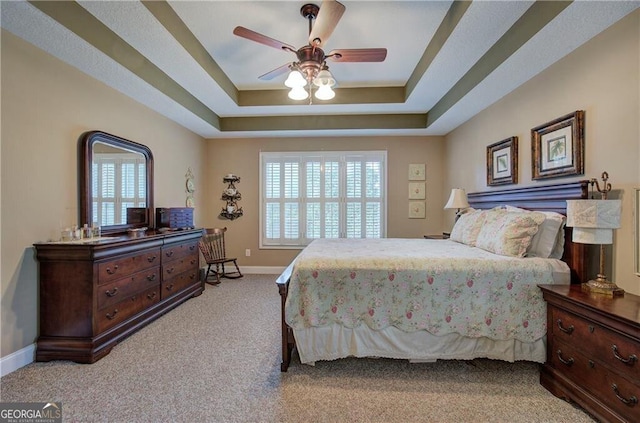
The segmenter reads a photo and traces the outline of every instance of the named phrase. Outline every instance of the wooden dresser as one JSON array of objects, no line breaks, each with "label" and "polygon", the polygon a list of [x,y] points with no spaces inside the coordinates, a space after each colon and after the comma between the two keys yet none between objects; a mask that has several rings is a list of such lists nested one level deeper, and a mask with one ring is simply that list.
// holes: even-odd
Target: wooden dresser
[{"label": "wooden dresser", "polygon": [[126,236],[84,243],[39,243],[34,245],[39,263],[40,319],[40,334],[37,342],[36,361],[64,359],[84,363],[93,363],[109,353],[112,347],[123,339],[186,300],[203,292],[204,286],[199,277],[199,256],[198,243],[202,233],[200,229],[163,233],[150,231],[143,237],[131,238]]},{"label": "wooden dresser", "polygon": [[582,292],[580,285],[563,286],[541,285],[544,297],[548,304],[547,361],[541,370],[540,383],[556,396],[575,402],[602,421],[621,421],[636,422],[640,421],[640,354],[640,297],[629,294],[614,299]]}]

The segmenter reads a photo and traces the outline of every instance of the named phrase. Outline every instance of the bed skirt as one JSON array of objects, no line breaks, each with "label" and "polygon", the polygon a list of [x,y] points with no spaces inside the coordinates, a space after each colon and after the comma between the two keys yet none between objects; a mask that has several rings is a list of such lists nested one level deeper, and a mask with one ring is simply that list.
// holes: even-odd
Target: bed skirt
[{"label": "bed skirt", "polygon": [[511,362],[524,360],[541,363],[546,362],[546,336],[532,342],[524,342],[516,340],[493,340],[485,337],[475,338],[466,337],[456,334],[450,334],[439,336],[423,331],[408,333],[391,326],[381,330],[373,330],[364,324],[354,328],[347,328],[337,324],[330,326],[293,330],[297,350],[302,363],[311,364],[323,360],[332,360],[349,357],[378,357],[398,359],[406,359],[412,361],[434,361],[438,359],[450,359],[469,360],[477,358],[496,359]]}]

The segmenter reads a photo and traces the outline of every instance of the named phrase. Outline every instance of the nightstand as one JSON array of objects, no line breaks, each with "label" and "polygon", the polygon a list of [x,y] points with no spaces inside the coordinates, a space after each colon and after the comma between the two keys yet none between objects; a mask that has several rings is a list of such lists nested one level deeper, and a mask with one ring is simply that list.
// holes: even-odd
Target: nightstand
[{"label": "nightstand", "polygon": [[426,235],[422,236],[426,239],[447,239],[451,236],[449,235],[451,234],[443,232],[442,234]]},{"label": "nightstand", "polygon": [[540,285],[547,305],[547,361],[541,369],[540,383],[554,395],[577,403],[600,420],[607,421],[640,421],[640,362],[640,297],[627,293],[623,297],[609,298],[583,292],[580,285]]}]

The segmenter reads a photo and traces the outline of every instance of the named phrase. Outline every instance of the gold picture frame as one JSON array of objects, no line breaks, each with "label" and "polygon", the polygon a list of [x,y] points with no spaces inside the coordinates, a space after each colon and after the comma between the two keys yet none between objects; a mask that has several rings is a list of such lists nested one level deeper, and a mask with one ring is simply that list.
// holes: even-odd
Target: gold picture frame
[{"label": "gold picture frame", "polygon": [[488,146],[486,151],[487,165],[487,185],[492,186],[508,184],[516,184],[518,180],[518,138],[513,136]]},{"label": "gold picture frame", "polygon": [[531,129],[532,145],[532,180],[577,175],[584,175],[584,111],[579,110]]}]

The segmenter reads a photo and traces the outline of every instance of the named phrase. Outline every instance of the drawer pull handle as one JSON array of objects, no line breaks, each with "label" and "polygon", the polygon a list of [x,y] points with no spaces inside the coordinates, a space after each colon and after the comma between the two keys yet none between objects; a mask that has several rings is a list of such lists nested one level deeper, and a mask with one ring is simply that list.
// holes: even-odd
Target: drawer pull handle
[{"label": "drawer pull handle", "polygon": [[154,255],[155,256],[151,256],[147,258],[148,262],[151,263],[156,260],[157,257]]},{"label": "drawer pull handle", "polygon": [[155,290],[154,292],[151,293],[147,295],[147,298],[151,300],[155,298],[156,294]]},{"label": "drawer pull handle", "polygon": [[174,285],[175,284],[171,284],[166,286],[166,290],[170,291],[171,290],[173,289]]},{"label": "drawer pull handle", "polygon": [[149,281],[152,281],[156,279],[156,274],[151,274],[153,275],[148,275],[147,278]]},{"label": "drawer pull handle", "polygon": [[112,297],[116,295],[118,291],[118,288],[116,287],[114,287],[113,290],[109,291],[110,290],[105,291],[105,293],[108,297]]},{"label": "drawer pull handle", "polygon": [[638,360],[637,355],[633,354],[626,359],[619,355],[617,346],[614,344],[612,347],[614,357],[625,364],[632,365]]},{"label": "drawer pull handle", "polygon": [[171,257],[174,253],[172,249],[171,251],[169,251],[165,253],[167,257]]},{"label": "drawer pull handle", "polygon": [[195,249],[195,245],[191,245],[189,248],[190,251],[193,251]]},{"label": "drawer pull handle", "polygon": [[115,318],[118,312],[118,309],[116,309],[112,312],[114,313],[109,314],[107,313],[106,315],[107,319],[112,320]]},{"label": "drawer pull handle", "polygon": [[173,273],[174,269],[173,267],[169,269],[167,269],[167,273],[169,274]]},{"label": "drawer pull handle", "polygon": [[570,334],[574,331],[574,326],[572,325],[567,328],[564,328],[562,325],[562,320],[560,319],[557,320],[557,325],[560,330],[565,333]]},{"label": "drawer pull handle", "polygon": [[617,385],[615,384],[616,383],[612,384],[612,389],[619,400],[624,403],[624,404],[633,406],[633,405],[637,404],[638,401],[636,397],[632,395],[629,399],[622,397],[619,392]]},{"label": "drawer pull handle", "polygon": [[106,268],[106,272],[110,275],[111,275],[115,274],[118,269],[119,268],[117,264],[116,264],[113,269],[112,271],[110,267]]},{"label": "drawer pull handle", "polygon": [[190,264],[193,265],[196,263],[196,260],[194,259],[190,261]]},{"label": "drawer pull handle", "polygon": [[568,366],[570,366],[574,363],[574,359],[572,358],[570,358],[566,360],[562,358],[562,352],[561,350],[557,350],[557,354],[559,361]]}]

